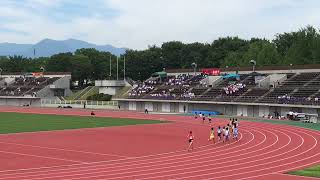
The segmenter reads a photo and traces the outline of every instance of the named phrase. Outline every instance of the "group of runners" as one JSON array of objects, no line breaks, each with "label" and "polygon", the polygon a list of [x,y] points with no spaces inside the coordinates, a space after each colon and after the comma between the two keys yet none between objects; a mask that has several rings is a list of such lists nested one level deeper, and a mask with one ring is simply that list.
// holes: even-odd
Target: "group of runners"
[{"label": "group of runners", "polygon": [[[231,117],[229,123],[225,126],[218,126],[217,131],[218,141],[219,143],[222,139],[223,144],[224,142],[228,142],[231,138],[235,140],[238,140],[238,133],[239,123],[238,119],[232,118]],[[187,151],[193,150],[194,139],[194,134],[190,131],[187,137],[188,137],[188,141],[189,145]],[[214,126],[213,128],[212,126],[210,130],[209,138],[208,140],[214,142],[212,143],[216,143]],[[199,114],[199,117],[202,118],[203,124],[206,119],[204,115],[203,114]],[[211,123],[212,121],[210,114],[208,116],[208,122]],[[196,119],[198,118],[196,117],[195,117]]]},{"label": "group of runners", "polygon": [[207,117],[206,118],[205,114],[199,113],[200,114],[195,113],[195,119],[198,119],[198,115],[200,120],[201,119],[202,119],[202,123],[204,123],[207,118],[208,120],[208,122],[211,123],[212,121],[211,113],[210,115],[209,113]]}]

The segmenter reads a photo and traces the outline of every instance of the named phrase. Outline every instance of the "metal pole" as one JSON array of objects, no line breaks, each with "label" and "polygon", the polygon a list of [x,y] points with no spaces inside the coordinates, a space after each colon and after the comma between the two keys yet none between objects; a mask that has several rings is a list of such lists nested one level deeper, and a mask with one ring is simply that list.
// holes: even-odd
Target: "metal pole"
[{"label": "metal pole", "polygon": [[117,80],[119,80],[118,73],[119,60],[118,56],[117,58]]},{"label": "metal pole", "polygon": [[124,55],[124,79],[125,81],[126,71],[125,73],[126,69],[126,60]]},{"label": "metal pole", "polygon": [[109,69],[109,74],[110,78],[112,74],[111,69],[112,71],[111,64],[111,54],[110,56]]}]

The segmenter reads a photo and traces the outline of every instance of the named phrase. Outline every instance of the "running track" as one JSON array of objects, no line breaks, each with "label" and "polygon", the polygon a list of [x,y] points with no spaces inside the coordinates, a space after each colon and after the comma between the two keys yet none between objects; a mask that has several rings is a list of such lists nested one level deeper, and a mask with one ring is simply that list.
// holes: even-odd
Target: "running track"
[{"label": "running track", "polygon": [[[6,135],[0,135],[0,180],[78,180],[127,179],[239,179],[256,179],[260,180],[267,179],[311,179],[282,174],[287,171],[299,169],[320,163],[320,147],[319,142],[320,132],[289,126],[264,123],[256,123],[241,121],[240,128],[240,140],[223,143],[212,144],[207,142],[210,126],[195,120],[191,117],[160,115],[145,115],[140,113],[126,112],[96,111],[96,116],[107,117],[119,117],[167,120],[173,121],[172,123],[119,127],[71,130],[30,133],[21,133]],[[26,108],[0,107],[0,112],[17,112],[51,114],[58,114],[87,116],[90,112],[81,110],[67,109]],[[196,149],[192,152],[186,152],[186,135],[189,130],[194,131],[196,138]],[[227,124],[224,119],[214,120],[214,126]]]}]

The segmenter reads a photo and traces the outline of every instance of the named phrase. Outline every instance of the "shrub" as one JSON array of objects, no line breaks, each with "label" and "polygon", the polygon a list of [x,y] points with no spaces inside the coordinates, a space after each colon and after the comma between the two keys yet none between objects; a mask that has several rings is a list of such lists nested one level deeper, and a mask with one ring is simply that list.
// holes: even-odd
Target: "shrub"
[{"label": "shrub", "polygon": [[98,101],[110,101],[112,97],[112,96],[108,94],[103,94],[102,93],[93,95],[87,97],[87,100]]}]

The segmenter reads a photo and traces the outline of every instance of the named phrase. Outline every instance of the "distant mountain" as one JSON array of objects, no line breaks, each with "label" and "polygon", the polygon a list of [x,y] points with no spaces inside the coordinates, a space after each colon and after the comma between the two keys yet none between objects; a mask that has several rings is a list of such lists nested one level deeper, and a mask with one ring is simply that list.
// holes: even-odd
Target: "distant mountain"
[{"label": "distant mountain", "polygon": [[73,39],[71,39],[60,41],[49,39],[45,39],[36,44],[26,44],[4,43],[0,43],[0,56],[6,56],[21,55],[27,57],[33,57],[34,55],[34,48],[36,52],[36,57],[47,57],[51,56],[55,54],[66,52],[74,52],[78,49],[85,48],[94,48],[100,51],[103,51],[110,52],[115,55],[119,55],[125,53],[126,48],[118,48],[111,45],[98,45],[89,43],[84,41]]}]

